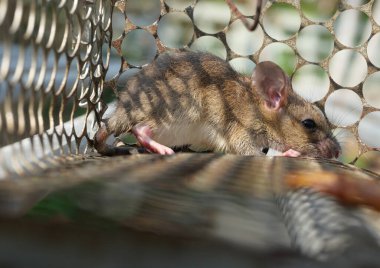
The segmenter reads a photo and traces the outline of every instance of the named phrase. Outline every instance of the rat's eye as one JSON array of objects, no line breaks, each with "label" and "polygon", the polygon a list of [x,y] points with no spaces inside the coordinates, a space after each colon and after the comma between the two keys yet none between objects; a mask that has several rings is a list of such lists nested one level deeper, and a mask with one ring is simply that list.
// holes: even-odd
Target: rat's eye
[{"label": "rat's eye", "polygon": [[313,130],[316,128],[316,124],[314,120],[310,119],[306,119],[302,121],[303,126],[308,129]]}]

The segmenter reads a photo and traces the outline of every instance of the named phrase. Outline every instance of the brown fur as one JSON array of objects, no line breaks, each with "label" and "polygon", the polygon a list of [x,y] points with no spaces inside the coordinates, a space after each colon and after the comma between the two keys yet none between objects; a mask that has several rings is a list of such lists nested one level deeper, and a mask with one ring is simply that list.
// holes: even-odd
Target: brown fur
[{"label": "brown fur", "polygon": [[[106,123],[107,130],[109,134],[113,133],[117,136],[130,131],[135,124],[143,123],[150,126],[156,140],[170,147],[184,145],[191,141],[193,146],[230,153],[253,155],[261,154],[261,149],[270,147],[280,151],[291,149],[299,151],[304,155],[329,157],[333,155],[331,151],[339,149],[339,145],[332,136],[330,127],[324,116],[317,107],[303,100],[292,91],[287,77],[280,68],[271,63],[259,64],[254,79],[257,84],[250,79],[239,74],[232,69],[229,64],[217,57],[207,53],[183,51],[172,53],[163,53],[158,59],[128,80],[124,90],[120,93],[118,105],[115,112]],[[310,118],[317,122],[317,129],[311,132],[304,128],[300,121]],[[280,95],[280,102],[270,102]],[[319,145],[322,140],[324,145],[323,151]],[[277,90],[272,91],[274,83]],[[183,142],[178,134],[184,136]],[[194,141],[197,134],[200,138]],[[186,136],[187,130],[192,131]],[[97,143],[102,144],[103,140]]]}]

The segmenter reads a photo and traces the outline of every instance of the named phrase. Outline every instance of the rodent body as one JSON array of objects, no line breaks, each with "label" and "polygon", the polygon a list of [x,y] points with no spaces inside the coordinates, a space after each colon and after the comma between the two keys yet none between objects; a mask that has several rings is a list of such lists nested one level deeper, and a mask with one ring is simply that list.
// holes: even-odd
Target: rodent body
[{"label": "rodent body", "polygon": [[[239,75],[226,61],[207,53],[180,50],[182,51],[162,54],[151,64],[129,79],[124,90],[120,91],[118,104],[115,112],[106,122],[95,137],[95,146],[100,153],[111,154],[110,147],[105,145],[105,137],[113,133],[117,136],[131,131],[135,134],[142,145],[155,152],[155,145],[151,148],[151,140],[166,147],[189,145],[193,148],[247,155],[261,155],[263,148],[272,148],[282,152],[295,149],[300,155],[317,156],[332,158],[337,155],[340,149],[338,144],[332,136],[330,127],[322,112],[315,106],[307,102],[293,92],[288,78],[278,66],[270,62],[259,63],[252,78]],[[170,150],[160,151],[158,148],[157,153],[168,154]],[[140,134],[146,138],[139,139]]]}]

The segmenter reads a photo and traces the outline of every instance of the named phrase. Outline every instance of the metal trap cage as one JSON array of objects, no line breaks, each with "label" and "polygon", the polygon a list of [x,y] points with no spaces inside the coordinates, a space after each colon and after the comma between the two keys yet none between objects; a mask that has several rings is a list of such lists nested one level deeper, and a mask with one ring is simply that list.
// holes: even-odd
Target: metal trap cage
[{"label": "metal trap cage", "polygon": [[[321,260],[347,252],[343,257],[334,259],[334,265],[362,263],[364,256],[369,263],[379,263],[374,253],[378,238],[378,213],[364,209],[352,210],[339,206],[334,200],[308,189],[287,191],[282,179],[313,170],[321,177],[332,175],[377,180],[380,173],[379,151],[380,123],[380,57],[380,0],[311,1],[264,1],[260,24],[255,31],[249,32],[224,1],[198,0],[118,0],[0,0],[0,184],[1,214],[18,218],[32,209],[32,216],[39,213],[44,204],[62,198],[74,206],[69,209],[94,216],[134,228],[152,232],[199,239],[204,236],[237,243],[250,249],[248,253],[286,251],[285,259],[295,261],[299,266],[319,263],[288,252],[294,244],[304,255]],[[226,60],[241,73],[250,74],[258,61],[271,60],[280,65],[291,78],[293,89],[307,100],[319,103],[332,124],[344,150],[340,161],[366,168],[369,172],[325,160],[247,158],[238,156],[205,154],[183,154],[170,158],[148,155],[108,158],[97,156],[91,147],[94,134],[108,110],[106,104],[114,100],[128,78],[153,61],[162,52],[183,47],[196,50],[205,50]],[[235,1],[238,8],[251,22],[254,18],[255,1]],[[346,258],[359,249],[360,258]],[[4,230],[17,228],[1,221]],[[230,248],[218,248],[219,253],[229,252]],[[24,226],[22,221],[15,226]]]}]

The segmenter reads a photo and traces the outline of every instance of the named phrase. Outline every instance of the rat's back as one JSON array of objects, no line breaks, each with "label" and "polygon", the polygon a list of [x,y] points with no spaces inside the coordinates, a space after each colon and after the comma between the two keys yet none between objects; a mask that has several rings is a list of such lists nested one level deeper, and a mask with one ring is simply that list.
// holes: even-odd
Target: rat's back
[{"label": "rat's back", "polygon": [[224,80],[238,80],[239,76],[230,66],[227,62],[214,55],[207,53],[184,50],[179,50],[178,52],[164,53],[157,58],[153,63],[145,67],[136,75],[129,79],[124,89],[120,94],[120,102],[124,104],[125,108],[129,108],[127,104],[131,99],[135,102],[140,102],[143,95],[148,95],[150,99],[150,105],[153,99],[156,105],[156,97],[158,102],[163,101],[171,101],[178,102],[178,98],[183,97],[183,98],[192,96],[196,100],[200,101],[201,97],[200,95],[204,93],[204,89],[210,87],[225,88]]}]

